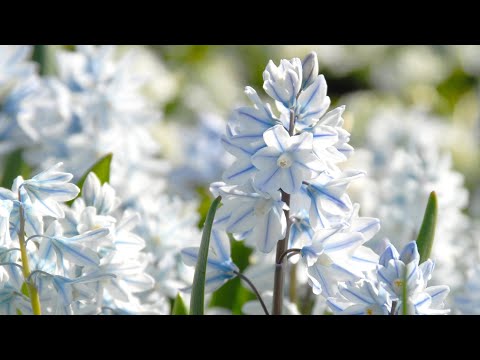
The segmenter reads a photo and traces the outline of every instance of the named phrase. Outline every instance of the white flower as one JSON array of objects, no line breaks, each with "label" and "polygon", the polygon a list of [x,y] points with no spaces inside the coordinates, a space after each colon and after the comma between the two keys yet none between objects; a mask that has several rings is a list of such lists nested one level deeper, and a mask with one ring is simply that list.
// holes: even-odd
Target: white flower
[{"label": "white flower", "polygon": [[272,195],[257,193],[250,183],[243,186],[222,186],[219,190],[223,197],[223,206],[218,209],[214,224],[224,229],[228,232],[236,234],[236,239],[245,239],[250,245],[255,246],[261,251],[267,253],[271,251],[278,241],[285,236],[286,228],[286,219],[283,210],[286,206],[281,200],[280,191]]},{"label": "white flower", "polygon": [[267,94],[274,99],[282,103],[286,108],[290,108],[295,105],[296,97],[300,90],[302,85],[302,64],[300,59],[295,58],[290,61],[283,59],[278,67],[270,60],[263,74],[264,83],[263,87]]},{"label": "white flower", "polygon": [[339,287],[340,298],[329,297],[326,302],[335,314],[346,315],[387,315],[389,314],[392,302],[387,292],[381,287],[377,287],[369,280],[363,279],[356,283],[340,284]]},{"label": "white flower", "polygon": [[59,163],[45,171],[42,172],[30,179],[22,182],[18,185],[23,187],[31,200],[33,206],[40,214],[57,218],[64,218],[64,212],[58,202],[65,202],[73,199],[79,194],[80,190],[76,185],[69,182],[74,176],[71,174],[57,171],[57,169],[63,165],[63,163]]},{"label": "white flower", "polygon": [[252,157],[252,162],[258,170],[254,178],[254,183],[260,190],[270,193],[276,192],[280,188],[287,193],[291,194],[299,191],[303,181],[311,179],[326,168],[322,163],[312,152],[312,146],[313,136],[308,133],[304,133],[291,137],[282,125],[276,125],[271,129],[266,131],[263,136],[267,147],[258,150]]}]

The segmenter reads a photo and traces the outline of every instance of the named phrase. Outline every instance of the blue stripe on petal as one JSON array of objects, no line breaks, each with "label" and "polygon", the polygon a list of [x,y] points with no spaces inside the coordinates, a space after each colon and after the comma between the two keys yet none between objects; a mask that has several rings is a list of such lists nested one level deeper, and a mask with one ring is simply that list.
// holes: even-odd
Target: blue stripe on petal
[{"label": "blue stripe on petal", "polygon": [[231,259],[230,258],[230,252],[226,249],[225,248],[224,243],[221,238],[221,236],[218,231],[214,229],[213,231],[212,229],[212,239],[214,243],[214,247],[218,253],[218,255],[223,261]]},{"label": "blue stripe on petal", "polygon": [[244,174],[248,172],[256,170],[255,166],[252,165],[242,170],[237,172],[237,173],[232,174],[226,177],[229,180],[235,179],[234,178]]},{"label": "blue stripe on petal", "polygon": [[241,110],[238,110],[237,113],[241,115],[245,116],[251,119],[260,124],[270,127],[272,126],[272,123],[269,121],[264,120],[254,116]]},{"label": "blue stripe on petal", "polygon": [[[317,85],[311,93],[310,97],[307,100],[302,106],[300,113],[302,113],[304,112],[318,93],[320,88],[320,81],[316,80],[318,81],[315,81],[316,85]],[[306,117],[303,114],[302,115],[302,117]]]},{"label": "blue stripe on petal", "polygon": [[[275,128],[271,130],[277,142],[278,147],[280,148],[282,152],[285,152],[285,150],[278,137],[276,132],[276,128]],[[280,129],[282,129],[281,127]],[[283,129],[284,131],[284,128]]]},{"label": "blue stripe on petal", "polygon": [[369,299],[365,298],[357,293],[347,288],[343,288],[345,289],[341,290],[350,294],[354,297],[358,299],[364,303],[369,304],[373,304],[373,302]]}]

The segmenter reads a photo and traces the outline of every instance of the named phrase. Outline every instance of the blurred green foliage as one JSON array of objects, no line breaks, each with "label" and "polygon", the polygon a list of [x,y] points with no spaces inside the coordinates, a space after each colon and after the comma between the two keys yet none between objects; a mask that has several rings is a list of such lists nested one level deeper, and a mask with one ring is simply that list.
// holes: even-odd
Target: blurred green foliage
[{"label": "blurred green foliage", "polygon": [[22,154],[23,151],[21,149],[17,149],[11,153],[6,157],[5,163],[5,167],[3,173],[1,184],[0,186],[6,188],[10,189],[15,178],[20,175],[25,179],[29,178],[31,173],[31,168],[26,163],[23,159]]}]

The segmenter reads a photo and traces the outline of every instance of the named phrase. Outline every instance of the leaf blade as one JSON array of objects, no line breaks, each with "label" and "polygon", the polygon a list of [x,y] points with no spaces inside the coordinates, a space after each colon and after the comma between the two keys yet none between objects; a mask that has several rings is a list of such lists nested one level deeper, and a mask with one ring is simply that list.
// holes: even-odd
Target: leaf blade
[{"label": "leaf blade", "polygon": [[191,296],[190,307],[190,315],[204,315],[204,305],[205,285],[207,261],[212,227],[215,214],[221,200],[221,196],[218,196],[212,203],[208,212],[205,223],[202,235],[201,243],[198,256],[197,264],[196,264]]},{"label": "leaf blade", "polygon": [[427,204],[424,216],[420,230],[416,241],[420,257],[420,264],[427,260],[429,257],[433,246],[438,210],[438,202],[436,194],[433,190],[430,194]]},{"label": "leaf blade", "polygon": [[180,293],[178,293],[175,299],[173,306],[172,315],[188,315],[188,310],[184,302],[182,297],[181,297]]},{"label": "leaf blade", "polygon": [[[111,164],[113,153],[108,153],[101,158],[96,162],[87,170],[76,184],[81,190],[77,197],[77,198],[82,196],[82,188],[85,181],[87,177],[90,172],[94,172],[97,176],[101,184],[108,183],[110,180],[110,174]],[[69,206],[71,206],[75,199],[73,199],[66,204]]]}]

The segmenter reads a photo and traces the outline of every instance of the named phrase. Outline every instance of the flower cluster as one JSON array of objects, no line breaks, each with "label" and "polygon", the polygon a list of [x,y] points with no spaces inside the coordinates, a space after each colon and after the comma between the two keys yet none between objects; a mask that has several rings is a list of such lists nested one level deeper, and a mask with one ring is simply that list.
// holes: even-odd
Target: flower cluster
[{"label": "flower cluster", "polygon": [[[131,231],[139,219],[137,214],[127,211],[117,211],[120,200],[116,197],[114,189],[107,183],[102,185],[94,173],[88,174],[79,198],[80,188],[69,182],[74,175],[59,171],[60,163],[26,181],[20,176],[16,178],[11,189],[0,188],[1,228],[0,238],[1,278],[2,305],[1,310],[3,314],[32,314],[35,295],[24,290],[24,286],[32,286],[38,290],[38,303],[43,314],[94,314],[106,312],[122,313],[139,312],[139,301],[134,294],[153,288],[154,281],[145,271],[145,255],[141,252],[146,242]],[[160,304],[150,312],[159,313],[163,311]],[[69,208],[64,202],[74,200]]]},{"label": "flower cluster", "polygon": [[[359,215],[360,205],[352,202],[346,191],[350,183],[364,175],[362,171],[342,169],[338,166],[354,152],[349,143],[350,134],[342,127],[344,106],[328,111],[330,101],[324,76],[318,75],[317,56],[313,52],[304,59],[281,60],[279,67],[270,61],[263,74],[265,92],[275,101],[277,112],[273,111],[271,105],[262,101],[254,89],[247,87],[245,92],[254,105],[237,109],[227,125],[226,134],[222,140],[225,149],[236,158],[223,175],[223,182],[212,183],[210,189],[214,196],[222,196],[222,206],[218,209],[213,224],[211,249],[207,263],[206,290],[213,291],[237,275],[245,280],[245,275],[258,282],[260,291],[268,304],[278,302],[272,289],[272,275],[275,270],[275,288],[278,284],[276,273],[286,257],[293,268],[300,266],[305,270],[298,275],[294,271],[289,278],[290,293],[296,293],[297,281],[307,285],[334,313],[402,313],[403,306],[399,291],[403,282],[403,269],[407,270],[407,307],[410,313],[420,314],[449,312],[442,309],[443,301],[449,290],[447,286],[427,287],[434,265],[430,260],[420,265],[415,242],[409,243],[400,256],[391,244],[380,257],[364,244],[375,236],[380,229],[379,219]],[[226,232],[255,250],[256,263],[242,274],[231,259],[228,238]],[[243,312],[251,313],[268,312],[260,296],[259,301],[245,304]],[[185,263],[194,266],[200,249],[190,247],[182,251]],[[300,313],[298,307],[281,293],[280,306],[291,315]],[[277,254],[273,257],[273,250],[277,245]],[[325,308],[318,302],[317,308]],[[298,264],[299,254],[302,262]]]},{"label": "flower cluster", "polygon": [[416,242],[412,241],[403,248],[400,254],[393,245],[389,244],[381,256],[376,271],[370,273],[364,278],[356,282],[349,281],[340,285],[338,294],[334,297],[329,297],[327,301],[330,307],[336,314],[351,315],[381,315],[398,314],[421,315],[436,315],[449,313],[449,309],[444,309],[444,301],[449,292],[449,287],[445,285],[427,286],[428,282],[431,278],[435,263],[429,259],[419,265],[420,258],[417,247]]},{"label": "flower cluster", "polygon": [[[156,124],[161,117],[143,93],[146,76],[135,69],[134,64],[140,56],[140,49],[118,58],[119,49],[112,46],[77,46],[74,51],[58,50],[56,56],[57,76],[39,76],[37,66],[29,60],[32,54],[32,47],[1,46],[0,67],[1,90],[0,105],[0,164],[5,168],[3,157],[11,154],[12,150],[22,149],[23,159],[33,170],[42,171],[60,160],[64,162],[68,170],[77,180],[99,158],[110,152],[113,153],[110,182],[122,197],[120,203],[115,205],[115,212],[126,211],[140,214],[142,219],[130,222],[132,234],[140,235],[146,242],[142,262],[156,281],[155,295],[142,296],[140,302],[148,311],[152,305],[164,301],[164,296],[175,297],[178,290],[191,280],[191,274],[181,261],[179,251],[199,238],[197,204],[196,199],[185,201],[178,197],[172,198],[165,194],[166,175],[170,168],[168,160],[161,158],[161,148],[152,135]],[[143,312],[136,304],[131,312]]]},{"label": "flower cluster", "polygon": [[[0,313],[11,314],[170,314],[171,302],[180,289],[189,289],[198,255],[198,188],[222,176],[222,181],[210,183],[210,193],[223,198],[213,224],[207,263],[206,291],[211,293],[236,277],[251,288],[259,300],[238,305],[245,314],[268,313],[302,314],[332,312],[343,314],[445,314],[444,301],[449,289],[446,285],[428,286],[434,266],[430,259],[421,264],[415,242],[409,242],[400,253],[383,238],[390,235],[398,248],[415,237],[425,207],[418,204],[434,189],[440,196],[440,211],[436,257],[441,260],[441,275],[461,267],[455,261],[469,258],[465,268],[475,261],[476,245],[470,243],[471,254],[465,256],[466,246],[456,246],[452,234],[462,232],[468,224],[461,211],[468,199],[460,176],[451,170],[450,158],[441,154],[439,144],[421,135],[433,127],[420,128],[415,119],[383,124],[380,117],[370,132],[367,168],[375,177],[360,198],[351,197],[347,191],[364,180],[366,172],[348,168],[354,152],[344,121],[344,105],[331,109],[325,77],[319,73],[318,56],[312,52],[303,59],[281,60],[278,66],[270,60],[263,73],[264,96],[247,85],[245,93],[252,104],[235,109],[226,126],[222,118],[210,113],[201,97],[192,97],[189,107],[201,114],[200,126],[193,128],[172,123],[155,135],[155,127],[162,117],[145,95],[146,72],[136,70],[134,51],[122,56],[114,46],[76,46],[73,51],[57,48],[55,76],[40,75],[30,46],[0,46],[0,164],[3,186],[11,186],[12,170],[4,165],[17,162],[19,173],[10,189],[0,188]],[[92,171],[74,186],[97,159],[113,152],[110,181],[104,184]],[[467,311],[474,311],[474,276],[457,303]],[[231,241],[251,256],[236,263]],[[166,136],[174,147],[174,156],[159,144]],[[231,310],[210,308],[207,313],[224,313]],[[175,129],[184,138],[178,141],[169,129]],[[62,172],[60,160],[68,166]]]}]

